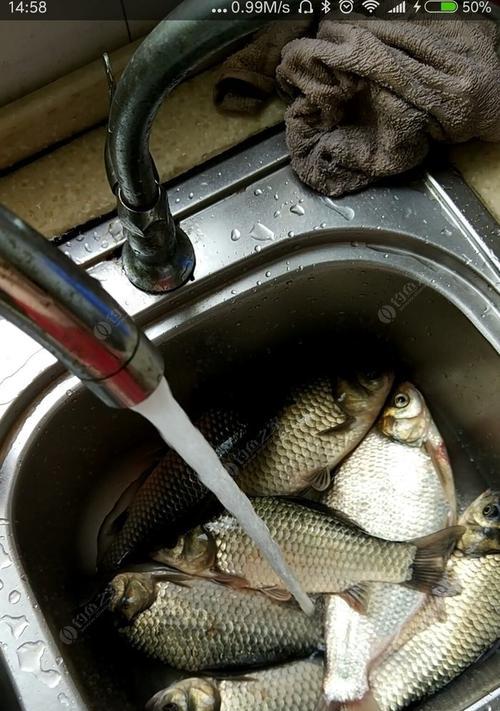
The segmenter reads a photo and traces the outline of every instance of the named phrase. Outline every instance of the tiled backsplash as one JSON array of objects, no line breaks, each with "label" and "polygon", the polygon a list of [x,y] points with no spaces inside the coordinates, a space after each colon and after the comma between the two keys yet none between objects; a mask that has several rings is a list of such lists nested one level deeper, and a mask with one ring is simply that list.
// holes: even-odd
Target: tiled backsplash
[{"label": "tiled backsplash", "polygon": [[[133,20],[128,22],[124,20],[100,21],[0,21],[0,106],[19,98],[92,61],[106,50],[110,51],[122,46],[146,33],[154,26],[154,22]],[[116,17],[122,14],[120,0],[106,0],[106,2],[116,2],[118,6]]]}]

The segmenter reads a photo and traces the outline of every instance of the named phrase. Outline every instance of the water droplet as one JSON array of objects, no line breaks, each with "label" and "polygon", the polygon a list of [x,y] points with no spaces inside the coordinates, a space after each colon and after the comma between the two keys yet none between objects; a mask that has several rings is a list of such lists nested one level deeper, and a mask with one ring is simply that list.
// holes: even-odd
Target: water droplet
[{"label": "water droplet", "polygon": [[261,286],[262,285],[262,281],[258,280],[257,279],[256,284],[257,286]]},{"label": "water droplet", "polygon": [[0,590],[2,590],[4,586],[4,584],[2,580],[0,580]]},{"label": "water droplet", "polygon": [[270,271],[266,271],[265,274],[265,275],[268,279],[271,275],[271,272]]},{"label": "water droplet", "polygon": [[275,217],[273,218],[276,218],[280,216],[281,215],[281,211],[279,209],[275,211],[273,216]]},{"label": "water droplet", "polygon": [[107,240],[104,240],[101,244],[102,248],[105,249],[109,246],[109,244]]},{"label": "water droplet", "polygon": [[22,596],[18,590],[12,590],[9,594],[8,599],[11,604],[17,604]]},{"label": "water droplet", "polygon": [[450,229],[445,227],[441,230],[441,234],[448,237],[451,237],[453,233],[452,232]]},{"label": "water droplet", "polygon": [[288,235],[289,237],[293,237],[295,236],[295,232],[293,230],[289,230],[291,231],[288,231]]},{"label": "water droplet", "polygon": [[256,188],[254,191],[254,195],[257,196],[259,196],[263,194],[263,190],[260,188]]},{"label": "water droplet", "polygon": [[250,231],[250,236],[254,239],[260,241],[269,241],[274,239],[275,235],[273,231],[263,224],[258,222],[253,225]]},{"label": "water droplet", "polygon": [[76,241],[81,242],[84,240],[84,235],[79,235],[76,237]]},{"label": "water droplet", "polygon": [[278,193],[275,193],[274,196],[274,198],[276,201],[279,200],[279,196]]},{"label": "water droplet", "polygon": [[348,221],[350,221],[354,218],[355,214],[354,210],[347,206],[340,205],[328,197],[322,197],[322,200],[327,207],[334,211]]},{"label": "water droplet", "polygon": [[395,195],[394,193],[393,198],[395,201],[399,201],[400,198],[399,197],[396,193]]},{"label": "water droplet", "polygon": [[92,247],[87,241],[84,245],[85,252],[92,253]]},{"label": "water droplet", "polygon": [[180,202],[180,197],[176,197],[174,201],[176,203],[174,204],[179,204]]},{"label": "water droplet", "polygon": [[28,619],[24,616],[14,617],[7,615],[3,615],[0,619],[0,623],[5,623],[12,635],[16,640],[20,638],[28,626]]},{"label": "water droplet", "polygon": [[119,220],[114,220],[109,224],[108,231],[113,238],[116,239],[121,235],[122,231],[122,229],[121,224]]},{"label": "water droplet", "polygon": [[20,646],[17,650],[17,654],[20,670],[34,674],[38,680],[50,688],[55,688],[60,682],[62,677],[58,671],[51,669],[43,669],[42,664],[42,658],[46,650],[45,644],[40,640],[35,642],[28,642]]},{"label": "water droplet", "polygon": [[68,250],[64,250],[64,254],[68,257],[70,257],[70,252]]},{"label": "water droplet", "polygon": [[232,241],[238,241],[241,237],[241,232],[236,228],[234,228],[231,232],[231,236],[230,236]]},{"label": "water droplet", "polygon": [[254,251],[258,253],[259,252],[261,251],[262,247],[260,245],[256,245],[254,249]]},{"label": "water droplet", "polygon": [[21,598],[21,593],[17,590],[11,590],[9,594],[9,601],[12,605],[16,605],[14,604],[18,603]]},{"label": "water droplet", "polygon": [[231,292],[232,295],[236,295],[237,293],[238,292],[234,289],[232,289]]},{"label": "water droplet", "polygon": [[62,692],[58,694],[57,698],[61,705],[65,707],[69,707],[70,706],[70,702],[67,696]]},{"label": "water droplet", "polygon": [[12,561],[11,561],[10,557],[3,546],[1,542],[0,545],[0,569],[4,569],[12,565]]},{"label": "water droplet", "polygon": [[96,231],[94,231],[93,236],[95,241],[99,241],[100,237],[99,233]]},{"label": "water droplet", "polygon": [[190,192],[188,195],[189,200],[190,199],[193,199],[194,197],[194,192]]},{"label": "water droplet", "polygon": [[320,228],[323,229],[325,229],[327,225],[327,223],[325,222],[321,222],[320,224]]},{"label": "water droplet", "polygon": [[301,216],[305,215],[305,211],[301,204],[295,203],[290,207],[290,211],[295,214]]}]

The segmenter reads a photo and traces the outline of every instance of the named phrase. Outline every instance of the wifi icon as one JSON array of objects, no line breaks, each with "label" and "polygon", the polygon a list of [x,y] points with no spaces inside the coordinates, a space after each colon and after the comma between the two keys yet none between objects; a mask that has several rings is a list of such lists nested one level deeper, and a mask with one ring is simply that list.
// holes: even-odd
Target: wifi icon
[{"label": "wifi icon", "polygon": [[380,3],[379,1],[375,0],[365,0],[362,2],[362,6],[371,14],[379,7]]}]

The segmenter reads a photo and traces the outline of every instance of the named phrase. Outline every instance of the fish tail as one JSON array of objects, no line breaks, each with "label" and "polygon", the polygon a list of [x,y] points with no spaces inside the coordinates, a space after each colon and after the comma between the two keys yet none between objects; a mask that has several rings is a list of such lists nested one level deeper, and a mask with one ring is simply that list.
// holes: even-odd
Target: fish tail
[{"label": "fish tail", "polygon": [[404,584],[408,587],[438,596],[447,596],[456,594],[457,590],[445,572],[446,563],[448,558],[464,530],[463,526],[453,526],[412,541],[417,549],[412,567],[412,578]]}]

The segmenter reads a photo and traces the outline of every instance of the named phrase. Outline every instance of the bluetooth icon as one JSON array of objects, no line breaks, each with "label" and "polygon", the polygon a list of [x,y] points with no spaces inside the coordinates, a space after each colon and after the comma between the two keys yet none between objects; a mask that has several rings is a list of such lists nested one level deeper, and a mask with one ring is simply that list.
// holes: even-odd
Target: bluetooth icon
[{"label": "bluetooth icon", "polygon": [[331,6],[331,2],[330,4],[329,0],[323,0],[321,7],[322,10],[325,14],[330,12]]}]

